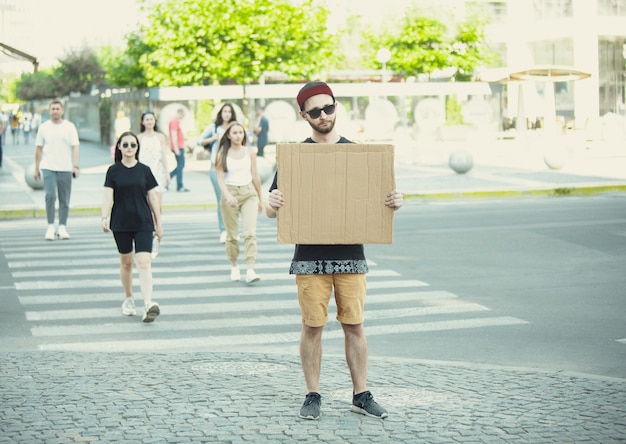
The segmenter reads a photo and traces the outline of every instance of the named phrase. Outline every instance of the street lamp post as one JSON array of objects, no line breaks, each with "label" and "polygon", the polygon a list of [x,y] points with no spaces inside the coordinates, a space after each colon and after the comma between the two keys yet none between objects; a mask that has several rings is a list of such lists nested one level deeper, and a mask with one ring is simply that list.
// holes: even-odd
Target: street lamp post
[{"label": "street lamp post", "polygon": [[391,55],[390,51],[386,48],[382,48],[377,51],[376,57],[377,61],[382,64],[382,75],[381,82],[384,83],[386,82],[386,65],[387,63],[390,59]]}]

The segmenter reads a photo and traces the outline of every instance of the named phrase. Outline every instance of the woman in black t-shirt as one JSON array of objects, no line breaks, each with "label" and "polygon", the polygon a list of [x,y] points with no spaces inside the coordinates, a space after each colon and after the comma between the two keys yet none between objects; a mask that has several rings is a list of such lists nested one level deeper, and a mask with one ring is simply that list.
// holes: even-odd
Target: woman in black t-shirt
[{"label": "woman in black t-shirt", "polygon": [[149,167],[138,161],[140,145],[137,136],[131,132],[124,132],[115,144],[115,164],[109,167],[106,174],[102,207],[102,227],[104,232],[112,231],[116,242],[120,258],[120,277],[125,293],[125,299],[122,305],[122,315],[133,316],[136,312],[132,291],[133,257],[135,258],[139,276],[140,289],[143,297],[145,310],[142,321],[147,323],[153,322],[160,313],[159,305],[152,300],[153,287],[151,265],[151,253],[154,236],[159,243],[163,233],[160,218],[159,201],[156,189],[158,184]]}]

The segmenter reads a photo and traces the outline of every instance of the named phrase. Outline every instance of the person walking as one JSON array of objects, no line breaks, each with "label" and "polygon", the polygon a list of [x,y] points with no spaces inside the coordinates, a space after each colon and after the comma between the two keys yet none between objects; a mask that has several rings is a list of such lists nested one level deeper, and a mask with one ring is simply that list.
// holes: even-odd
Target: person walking
[{"label": "person walking", "polygon": [[185,112],[183,108],[179,108],[177,111],[175,116],[169,121],[169,132],[170,148],[174,153],[176,157],[177,166],[170,174],[170,178],[176,176],[177,188],[177,192],[188,192],[190,189],[185,188],[183,182],[183,172],[185,164],[185,137],[181,126],[181,122],[185,115]]},{"label": "person walking", "polygon": [[3,141],[5,126],[4,120],[2,119],[0,114],[0,168],[2,167],[3,153]]},{"label": "person walking", "polygon": [[19,132],[20,124],[19,119],[17,115],[13,115],[11,121],[11,129],[13,145],[19,144]]},{"label": "person walking", "polygon": [[[366,336],[363,325],[366,288],[365,275],[368,271],[363,245],[296,245],[289,273],[295,275],[303,323],[300,344],[300,355],[307,391],[304,402],[299,413],[300,418],[315,420],[320,418],[321,396],[319,386],[322,352],[322,331],[328,320],[328,307],[331,293],[334,289],[338,320],[344,332],[345,354],[353,386],[351,411],[373,417],[384,418],[388,416],[387,411],[375,401],[366,384],[368,352]],[[312,134],[304,143],[353,143],[344,137],[340,136],[335,128],[336,110],[337,105],[331,88],[325,82],[309,82],[301,88],[297,96],[297,102],[300,108],[300,116],[311,126]],[[275,218],[285,202],[284,196],[278,187],[276,172],[270,190],[266,212],[267,217]],[[396,190],[390,190],[383,205],[396,210],[403,206],[403,195]]]},{"label": "person walking", "polygon": [[216,198],[217,205],[218,227],[220,231],[220,242],[225,244],[227,236],[226,229],[224,224],[222,211],[220,206],[221,198],[221,192],[217,178],[217,172],[215,168],[215,164],[220,140],[230,123],[237,121],[236,114],[234,107],[231,102],[225,102],[221,107],[217,114],[215,121],[207,126],[197,140],[197,145],[202,147],[206,150],[210,151],[210,159],[211,165],[209,175],[214,191]]},{"label": "person walking", "polygon": [[140,121],[140,132],[137,136],[142,147],[139,157],[139,161],[145,165],[149,166],[158,183],[156,190],[159,202],[159,214],[162,210],[163,194],[171,179],[169,172],[167,159],[169,152],[165,135],[159,131],[157,124],[157,118],[153,111],[148,110],[142,113]]},{"label": "person walking", "polygon": [[[57,100],[52,100],[49,105],[50,119],[39,126],[36,138],[36,143],[34,174],[35,181],[43,177],[46,213],[48,227],[45,234],[45,240],[52,241],[57,237],[63,240],[71,239],[67,229],[72,183],[72,178],[79,178],[79,139],[77,130],[74,124],[63,118],[64,109],[62,103]],[[58,218],[59,224],[55,230],[55,210],[57,195],[59,202]]]},{"label": "person walking", "polygon": [[244,254],[247,268],[246,275],[246,283],[257,282],[260,278],[254,269],[257,255],[257,242],[256,233],[257,217],[262,211],[262,204],[259,175],[258,175],[255,151],[247,146],[247,137],[245,129],[242,124],[234,120],[228,127],[220,141],[215,168],[217,172],[218,183],[221,191],[221,207],[227,234],[226,245],[226,254],[231,264],[231,280],[240,281],[240,270],[237,262],[239,253],[239,214],[242,219],[244,246]]},{"label": "person walking", "polygon": [[24,144],[29,144],[30,142],[30,135],[32,123],[31,117],[30,113],[26,113],[23,118],[22,127],[23,136]]},{"label": "person walking", "polygon": [[115,162],[106,172],[101,210],[103,232],[112,232],[118,249],[120,261],[120,278],[125,294],[122,310],[124,316],[136,316],[136,309],[133,296],[133,258],[138,271],[140,288],[144,303],[143,323],[152,323],[160,313],[160,308],[157,302],[153,301],[153,284],[151,264],[151,253],[154,240],[158,241],[162,240],[163,233],[157,189],[158,183],[149,167],[139,162],[140,145],[139,138],[130,131],[122,133],[115,146]]},{"label": "person walking", "polygon": [[264,147],[268,144],[269,122],[267,118],[264,114],[264,107],[257,107],[257,118],[254,131],[256,136],[257,150],[257,156],[264,157]]}]

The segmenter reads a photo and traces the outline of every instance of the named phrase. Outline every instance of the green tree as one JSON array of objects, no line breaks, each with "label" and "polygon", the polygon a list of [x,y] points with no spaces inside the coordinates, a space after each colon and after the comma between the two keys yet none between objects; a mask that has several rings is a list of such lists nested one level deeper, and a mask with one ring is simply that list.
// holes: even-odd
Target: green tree
[{"label": "green tree", "polygon": [[82,94],[89,94],[93,86],[99,86],[104,84],[105,72],[100,63],[95,52],[90,48],[85,47],[77,52],[70,52],[64,58],[59,60],[60,64],[55,70],[54,74],[56,78],[63,81],[58,82],[59,92],[58,96],[63,96],[73,92],[78,92]]},{"label": "green tree", "polygon": [[84,48],[76,52],[68,53],[64,58],[59,60],[59,65],[49,70],[22,74],[17,85],[17,95],[19,99],[27,101],[32,100],[66,96],[74,92],[89,94],[94,86],[104,85],[105,73],[93,50],[89,48]]},{"label": "green tree", "polygon": [[329,12],[326,8],[315,6],[313,0],[302,0],[297,4],[290,0],[233,0],[226,2],[219,0],[163,0],[154,4],[146,23],[138,34],[145,49],[150,49],[139,56],[139,66],[145,73],[147,86],[171,86],[202,85],[218,83],[250,83],[258,79],[264,71],[280,71],[286,73],[291,80],[311,77],[332,66],[336,59],[334,55],[336,46],[335,36],[329,34],[326,23]]},{"label": "green tree", "polygon": [[16,94],[19,99],[25,101],[50,98],[55,97],[62,96],[59,92],[58,80],[52,70],[41,70],[36,73],[23,73],[16,83]]},{"label": "green tree", "polygon": [[493,56],[486,43],[484,30],[485,22],[473,17],[457,25],[456,33],[451,33],[445,23],[427,15],[418,8],[414,7],[407,10],[403,19],[382,30],[365,31],[362,49],[364,65],[379,69],[380,65],[376,60],[376,51],[381,48],[387,48],[392,55],[386,66],[391,70],[406,77],[424,74],[428,75],[439,69],[456,68],[455,80],[470,80],[475,69],[490,61]]},{"label": "green tree", "polygon": [[140,64],[140,59],[143,54],[147,54],[151,52],[151,47],[142,41],[141,36],[138,32],[132,32],[126,36],[126,48],[117,48],[108,46],[100,48],[98,58],[106,73],[106,83],[111,86],[143,88],[147,87],[146,75]]},{"label": "green tree", "polygon": [[473,15],[457,25],[456,35],[449,47],[450,59],[450,66],[457,68],[455,76],[455,80],[462,81],[470,81],[477,67],[492,65],[497,59],[496,52],[491,49],[487,42],[485,34],[485,27],[488,22],[477,15]]}]

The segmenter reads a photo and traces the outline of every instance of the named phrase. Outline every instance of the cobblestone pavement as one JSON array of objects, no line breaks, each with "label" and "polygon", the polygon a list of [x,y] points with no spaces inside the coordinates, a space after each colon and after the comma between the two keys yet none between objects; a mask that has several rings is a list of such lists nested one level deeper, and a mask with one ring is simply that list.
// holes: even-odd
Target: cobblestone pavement
[{"label": "cobblestone pavement", "polygon": [[151,443],[221,442],[226,443],[260,442],[283,443],[298,441],[332,443],[416,442],[439,443],[626,443],[626,380],[571,374],[538,372],[533,370],[393,359],[370,359],[370,387],[376,398],[391,414],[383,421],[350,412],[351,386],[343,356],[326,356],[322,368],[322,418],[318,421],[299,420],[297,413],[304,397],[300,366],[297,356],[263,354],[181,353],[155,354],[36,352],[37,353],[2,353],[0,371],[0,443],[142,442]]}]

